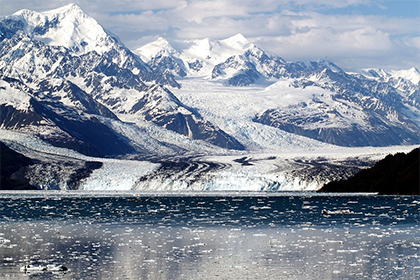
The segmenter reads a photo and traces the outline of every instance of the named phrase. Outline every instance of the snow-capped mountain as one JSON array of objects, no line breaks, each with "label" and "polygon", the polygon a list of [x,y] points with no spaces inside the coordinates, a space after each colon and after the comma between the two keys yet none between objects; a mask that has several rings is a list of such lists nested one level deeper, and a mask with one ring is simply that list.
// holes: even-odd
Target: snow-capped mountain
[{"label": "snow-capped mountain", "polygon": [[[285,101],[277,107],[263,109],[254,116],[253,120],[289,132],[325,142],[343,146],[382,146],[418,143],[420,138],[420,98],[420,74],[416,68],[404,71],[386,71],[378,69],[369,69],[360,74],[347,73],[329,61],[307,62],[288,62],[276,55],[267,52],[252,44],[241,35],[236,35],[230,38],[219,41],[203,40],[198,43],[185,42],[186,46],[184,50],[175,50],[167,41],[162,38],[137,50],[137,52],[147,54],[144,58],[154,65],[159,56],[159,70],[165,71],[165,61],[172,61],[166,69],[177,75],[172,69],[184,69],[183,75],[177,77],[196,77],[197,73],[189,69],[190,61],[196,61],[200,72],[206,79],[221,82],[227,86],[245,86],[272,83],[263,91]],[[205,55],[192,55],[196,52],[190,51],[202,45],[211,47],[202,48]]]},{"label": "snow-capped mountain", "polygon": [[227,85],[238,86],[245,86],[256,83],[261,79],[268,79],[273,78],[278,79],[284,71],[284,66],[286,63],[282,58],[268,53],[259,48],[255,47],[248,50],[244,53],[240,55],[235,55],[228,58],[225,62],[217,64],[212,71],[212,79],[219,79],[226,80]]},{"label": "snow-capped mountain", "polygon": [[400,70],[386,71],[382,69],[365,69],[364,74],[368,77],[372,77],[386,82],[390,80],[394,80],[403,79],[407,81],[409,81],[413,84],[419,84],[420,80],[420,71],[417,69],[413,67],[413,68],[406,70]]},{"label": "snow-capped mountain", "polygon": [[247,39],[241,34],[237,34],[224,40],[212,40],[207,38],[200,40],[188,40],[175,43],[181,47],[178,51],[166,40],[160,37],[155,41],[147,44],[135,50],[136,53],[153,68],[162,71],[169,71],[177,77],[198,77],[211,80],[222,81],[225,85],[238,86],[246,86],[260,82],[269,81],[273,82],[281,78],[297,78],[329,68],[335,71],[342,71],[339,67],[327,61],[313,62],[288,62],[279,56],[266,51],[256,46]]},{"label": "snow-capped mountain", "polygon": [[[48,129],[33,126],[40,126],[39,122],[24,122],[13,128],[26,129],[23,124],[30,125],[32,131],[42,134],[44,138],[54,143],[73,143],[65,145],[85,152],[84,146],[99,148],[89,152],[95,154],[100,151],[100,155],[111,155],[134,152],[129,143],[132,139],[127,138],[106,125],[106,118],[117,120],[122,116],[137,113],[131,107],[138,103],[144,94],[166,91],[161,87],[179,87],[178,83],[168,71],[151,68],[122,44],[120,40],[105,30],[92,18],[75,5],[71,4],[62,8],[42,13],[24,10],[0,19],[0,79],[7,83],[13,80],[13,85],[8,86],[22,89],[22,96],[31,100],[31,107],[29,111],[43,115],[42,119],[52,124]],[[209,122],[202,121],[205,125],[207,133],[195,134],[193,139],[201,139],[223,147],[236,148],[228,143],[234,139]],[[2,115],[1,126],[10,129],[11,117],[21,113],[19,102],[7,104],[8,112],[15,112]],[[100,148],[98,143],[107,144],[97,136],[87,137],[95,132],[105,136],[112,135],[116,137],[107,136],[114,145],[108,145],[108,149]],[[94,121],[101,129],[88,128],[85,124],[86,118]],[[65,121],[60,118],[69,116],[74,124],[69,128],[64,125]],[[43,107],[47,107],[50,113],[33,109],[35,103]],[[213,133],[222,135],[227,141],[215,141]],[[10,99],[8,89],[2,92],[5,100]],[[60,129],[60,137],[51,131]],[[166,128],[166,124],[159,122],[154,123]],[[171,129],[182,134],[180,129]],[[73,144],[81,141],[80,145]]]},{"label": "snow-capped mountain", "polygon": [[[298,102],[288,102],[277,108],[270,109],[256,116],[255,121],[277,127],[287,131],[322,141],[342,146],[365,146],[367,142],[372,146],[400,145],[410,143],[418,143],[420,138],[419,124],[420,109],[418,101],[419,85],[414,84],[407,80],[402,79],[397,83],[378,80],[372,80],[360,75],[350,75],[341,70],[335,72],[328,67],[320,71],[316,71],[287,83],[287,86],[292,86],[299,90],[301,95],[312,94],[303,98],[297,98]],[[286,85],[281,81],[266,90],[281,90]],[[409,88],[401,88],[402,82]]]},{"label": "snow-capped mountain", "polygon": [[57,76],[69,79],[83,78],[83,81],[76,81],[81,86],[86,86],[90,79],[98,79],[98,75],[94,77],[87,75],[94,72],[102,76],[118,78],[123,83],[134,82],[138,84],[153,82],[163,85],[177,86],[176,82],[171,75],[155,72],[122,44],[118,38],[105,31],[95,20],[81,10],[78,6],[72,4],[56,10],[40,13],[24,10],[0,19],[0,38],[2,46],[1,58],[1,75],[18,78],[19,75],[41,78],[46,78]]},{"label": "snow-capped mountain", "polygon": [[420,104],[420,71],[414,67],[408,70],[390,71],[386,71],[382,69],[368,69],[363,72],[367,78],[372,79],[378,82],[387,84],[398,90],[401,94],[407,104],[410,104],[416,107]]},{"label": "snow-capped mountain", "polygon": [[222,40],[214,40],[207,38],[205,39],[184,41],[176,42],[183,48],[178,51],[166,40],[160,37],[155,41],[136,49],[134,52],[155,69],[166,69],[172,72],[175,76],[182,77],[188,76],[191,77],[202,77],[207,78],[211,77],[214,67],[219,64],[224,62],[232,56],[239,55],[256,47],[240,33],[229,38]]},{"label": "snow-capped mountain", "polygon": [[40,41],[50,46],[59,46],[64,47],[79,55],[85,54],[92,51],[102,54],[108,52],[114,48],[117,37],[111,35],[105,30],[92,18],[85,13],[75,4],[72,4],[53,10],[41,13],[28,10],[22,10],[17,12],[12,16],[7,19],[10,23],[5,27],[18,27],[9,29],[11,32],[6,35],[10,39],[15,31],[22,31],[34,40]]},{"label": "snow-capped mountain", "polygon": [[184,77],[188,74],[184,71],[187,71],[186,67],[183,61],[179,58],[179,54],[177,52],[170,44],[166,39],[160,37],[155,41],[150,43],[143,47],[136,50],[135,51],[143,60],[147,61],[151,68],[155,70],[170,71],[174,76]]}]

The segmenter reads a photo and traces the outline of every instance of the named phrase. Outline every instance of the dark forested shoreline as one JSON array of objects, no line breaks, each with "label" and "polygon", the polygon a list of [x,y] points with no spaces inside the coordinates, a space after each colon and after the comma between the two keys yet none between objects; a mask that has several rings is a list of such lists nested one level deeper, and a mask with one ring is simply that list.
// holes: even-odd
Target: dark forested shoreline
[{"label": "dark forested shoreline", "polygon": [[0,143],[0,178],[1,176],[0,185],[0,190],[36,190],[37,188],[29,184],[28,180],[24,179],[24,178],[20,173],[21,170],[30,165],[33,164],[33,159],[28,158],[21,154],[14,151],[1,142]]},{"label": "dark forested shoreline", "polygon": [[375,164],[373,167],[361,171],[346,181],[334,181],[324,185],[318,192],[376,192],[380,194],[411,195],[420,195],[420,176],[419,172],[420,168],[419,161],[420,154],[419,147],[407,154],[399,153],[393,155],[389,155]]}]

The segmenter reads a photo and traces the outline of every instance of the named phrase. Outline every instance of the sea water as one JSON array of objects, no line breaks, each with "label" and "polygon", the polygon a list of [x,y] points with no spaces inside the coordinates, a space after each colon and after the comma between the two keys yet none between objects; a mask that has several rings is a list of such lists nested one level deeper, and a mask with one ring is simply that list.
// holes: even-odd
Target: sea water
[{"label": "sea water", "polygon": [[[223,192],[219,193],[181,193],[95,192],[1,192],[0,200],[0,279],[233,279],[420,279],[420,196],[382,196],[371,194],[322,194],[302,192],[284,193]],[[66,269],[50,269],[60,267]]]}]

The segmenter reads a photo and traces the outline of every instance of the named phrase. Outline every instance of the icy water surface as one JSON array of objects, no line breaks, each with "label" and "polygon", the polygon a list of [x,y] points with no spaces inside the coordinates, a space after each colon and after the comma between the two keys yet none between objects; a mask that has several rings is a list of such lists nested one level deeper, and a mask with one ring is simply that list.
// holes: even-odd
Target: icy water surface
[{"label": "icy water surface", "polygon": [[[0,279],[243,279],[420,279],[420,196],[335,195],[307,193],[266,194],[254,193],[197,193],[193,196],[172,193],[159,195],[143,193],[81,193],[28,192],[24,193],[0,193]],[[55,271],[61,264],[68,271]]]}]

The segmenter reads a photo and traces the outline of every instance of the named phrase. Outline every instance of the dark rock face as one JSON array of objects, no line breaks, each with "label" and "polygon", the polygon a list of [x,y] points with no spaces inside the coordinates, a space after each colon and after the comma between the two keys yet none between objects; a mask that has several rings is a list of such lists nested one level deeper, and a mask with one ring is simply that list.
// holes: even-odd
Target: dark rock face
[{"label": "dark rock face", "polygon": [[384,159],[375,164],[372,168],[362,170],[353,177],[345,181],[331,182],[323,186],[318,192],[378,192],[379,194],[418,195],[420,194],[420,167],[419,160],[420,156],[419,147],[407,154],[399,153],[393,155],[389,155]]},{"label": "dark rock face", "polygon": [[80,181],[85,178],[88,178],[93,171],[102,167],[104,163],[100,162],[97,162],[87,161],[82,168],[77,169],[70,177],[70,179],[68,183],[68,188],[72,190],[77,190],[79,186]]},{"label": "dark rock face", "polygon": [[27,180],[22,176],[20,176],[19,171],[32,164],[34,164],[32,160],[26,157],[21,154],[14,151],[1,142],[0,143],[0,178],[1,176],[0,185],[0,190],[36,190],[37,188],[29,184],[28,180]]},{"label": "dark rock face", "polygon": [[34,124],[37,125],[44,119],[43,116],[31,111],[27,112],[16,110],[14,107],[3,104],[0,107],[0,126],[5,127],[3,128],[10,129],[19,128]]},{"label": "dark rock face", "polygon": [[[30,106],[28,110],[22,111],[10,106],[4,104],[0,105],[0,126],[9,129],[19,129],[23,127],[37,127],[45,132],[50,131],[40,137],[56,146],[61,147],[70,148],[85,154],[95,156],[111,156],[130,153],[134,152],[134,150],[125,139],[100,121],[97,116],[104,116],[113,119],[118,119],[113,113],[75,85],[69,82],[64,82],[60,85],[53,86],[47,81],[42,82],[40,86],[42,93],[26,88],[25,85],[16,80],[8,78],[3,80],[8,82],[13,87],[19,88],[22,90],[27,90],[26,94],[30,97]],[[77,106],[74,107],[70,106],[63,101],[63,98]]]},{"label": "dark rock face", "polygon": [[0,26],[0,41],[2,41],[4,39],[9,39],[13,37],[16,33],[18,31],[23,29],[25,25],[23,21],[14,19],[5,19]]},{"label": "dark rock face", "polygon": [[35,112],[50,120],[53,120],[56,126],[70,137],[54,137],[44,136],[44,139],[56,146],[73,149],[87,155],[96,156],[112,156],[134,152],[134,150],[123,137],[101,122],[94,116],[75,119],[64,115],[60,115],[42,104],[34,101],[32,105]]},{"label": "dark rock face", "polygon": [[201,61],[197,60],[193,62],[189,62],[188,65],[189,68],[195,71],[200,71],[198,70],[202,69],[203,65]]}]

